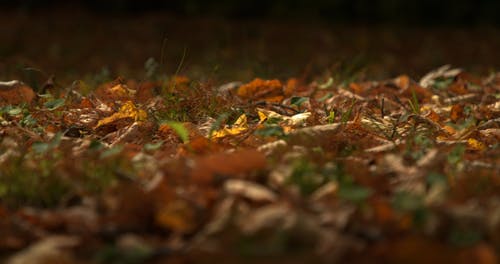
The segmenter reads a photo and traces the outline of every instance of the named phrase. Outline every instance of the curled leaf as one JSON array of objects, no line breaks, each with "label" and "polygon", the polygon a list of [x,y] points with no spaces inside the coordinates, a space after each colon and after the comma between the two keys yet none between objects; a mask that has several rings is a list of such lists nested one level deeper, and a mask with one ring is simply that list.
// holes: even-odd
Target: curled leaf
[{"label": "curled leaf", "polygon": [[124,119],[131,119],[135,121],[145,121],[147,118],[147,114],[144,110],[140,109],[139,109],[134,105],[132,101],[127,101],[124,105],[123,104],[119,110],[119,111],[108,117],[104,118],[100,120],[99,121],[96,127],[96,128],[113,123],[116,121]]},{"label": "curled leaf", "polygon": [[231,136],[238,135],[248,130],[247,118],[245,114],[241,114],[238,118],[234,123],[234,124],[230,126],[226,126],[223,128],[219,130],[213,131],[210,136],[211,139],[217,139],[222,138],[227,136]]}]

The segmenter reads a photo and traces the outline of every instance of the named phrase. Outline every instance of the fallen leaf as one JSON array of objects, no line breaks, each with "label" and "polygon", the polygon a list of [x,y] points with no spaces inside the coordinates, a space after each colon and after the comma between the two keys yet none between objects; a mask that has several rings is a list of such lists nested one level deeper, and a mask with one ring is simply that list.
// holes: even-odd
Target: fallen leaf
[{"label": "fallen leaf", "polygon": [[98,98],[106,102],[110,102],[123,101],[132,100],[136,93],[136,90],[130,89],[123,79],[119,77],[111,82],[102,85],[96,89],[95,93]]},{"label": "fallen leaf", "polygon": [[134,105],[132,101],[128,101],[123,104],[119,110],[119,111],[108,117],[104,118],[100,120],[99,121],[95,128],[96,129],[105,125],[107,125],[111,124],[120,120],[129,119],[133,121],[145,121],[147,118],[147,114],[144,110],[140,109],[139,109]]},{"label": "fallen leaf", "polygon": [[187,89],[189,86],[190,80],[188,77],[184,76],[175,75],[171,80],[169,84],[169,86],[171,90],[171,92],[177,91],[181,91]]},{"label": "fallen leaf", "polygon": [[9,105],[13,105],[23,103],[31,103],[35,99],[36,95],[32,89],[28,86],[22,82],[15,80],[11,81],[5,82],[0,82],[0,106]]},{"label": "fallen leaf", "polygon": [[241,150],[230,153],[218,153],[198,158],[194,161],[195,166],[190,176],[198,183],[211,183],[218,177],[237,177],[253,171],[258,171],[264,169],[267,163],[264,154],[252,149]]},{"label": "fallen leaf", "polygon": [[198,225],[197,214],[196,216],[195,208],[191,204],[184,200],[180,199],[168,202],[163,206],[158,209],[155,213],[155,222],[157,225],[166,229],[185,234],[193,231]]},{"label": "fallen leaf", "polygon": [[275,80],[264,80],[257,78],[252,81],[239,87],[237,94],[241,98],[249,100],[264,100],[270,102],[280,102],[284,98],[283,93],[283,87],[282,83],[278,80],[274,79]]},{"label": "fallen leaf", "polygon": [[290,222],[295,221],[296,215],[286,204],[275,203],[265,206],[261,207],[250,212],[241,219],[240,223],[240,227],[243,232],[247,234],[254,234],[260,231],[271,228],[283,228],[287,226]]},{"label": "fallen leaf", "polygon": [[408,89],[410,87],[410,83],[411,81],[408,75],[401,75],[394,79],[394,83],[401,89]]},{"label": "fallen leaf", "polygon": [[241,114],[238,118],[231,126],[225,126],[224,128],[214,131],[209,135],[210,139],[217,139],[229,136],[233,136],[238,135],[248,130],[247,118],[245,114]]},{"label": "fallen leaf", "polygon": [[299,81],[295,78],[289,78],[283,90],[285,96],[289,97],[290,96],[298,89]]},{"label": "fallen leaf", "polygon": [[283,127],[285,132],[289,132],[294,128],[302,126],[311,115],[311,113],[307,112],[296,114],[292,116],[287,116],[279,114],[273,111],[261,108],[257,108],[257,113],[259,117],[259,123],[263,123],[267,120],[274,120],[278,121],[278,124]]},{"label": "fallen leaf", "polygon": [[469,138],[467,141],[467,145],[468,149],[479,151],[482,151],[486,149],[486,146],[481,142],[473,138]]},{"label": "fallen leaf", "polygon": [[453,122],[457,122],[459,119],[463,118],[464,115],[463,106],[459,104],[456,104],[452,106],[450,114],[450,118]]},{"label": "fallen leaf", "polygon": [[436,81],[436,79],[441,78],[452,78],[456,76],[462,72],[462,70],[458,68],[451,68],[451,65],[444,65],[437,69],[430,72],[421,78],[419,82],[420,86],[427,88],[431,87]]},{"label": "fallen leaf", "polygon": [[79,243],[79,239],[71,236],[49,236],[39,241],[27,248],[11,257],[7,262],[7,264],[50,264],[54,263],[61,264],[69,264],[78,263],[69,251],[67,250],[78,245]]},{"label": "fallen leaf", "polygon": [[228,194],[240,196],[255,202],[273,202],[277,200],[277,195],[269,189],[261,185],[252,182],[236,179],[231,179],[226,181],[224,185],[224,189]]}]

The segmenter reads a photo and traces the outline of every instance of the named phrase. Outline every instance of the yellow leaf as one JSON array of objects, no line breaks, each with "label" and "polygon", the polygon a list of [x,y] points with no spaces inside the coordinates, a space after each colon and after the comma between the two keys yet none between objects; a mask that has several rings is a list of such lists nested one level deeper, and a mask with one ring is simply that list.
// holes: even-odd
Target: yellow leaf
[{"label": "yellow leaf", "polygon": [[233,125],[234,126],[243,127],[241,126],[247,127],[247,118],[245,114],[241,114],[243,115],[240,115]]},{"label": "yellow leaf", "polygon": [[263,123],[268,118],[266,114],[260,111],[257,111],[259,118],[259,123]]},{"label": "yellow leaf", "polygon": [[473,138],[469,138],[467,141],[468,148],[474,150],[482,151],[486,149],[486,146],[481,142]]},{"label": "yellow leaf", "polygon": [[144,110],[140,109],[137,108],[131,101],[127,101],[124,105],[122,105],[118,112],[117,112],[110,116],[99,120],[98,124],[97,124],[96,128],[105,125],[112,123],[118,120],[129,118],[133,119],[135,121],[143,121],[147,119],[147,114]]},{"label": "yellow leaf", "polygon": [[211,138],[214,139],[222,138],[228,136],[232,136],[240,134],[248,130],[247,118],[245,114],[241,114],[231,127],[227,126],[219,130],[215,131],[211,134]]},{"label": "yellow leaf", "polygon": [[257,108],[257,112],[261,121],[263,121],[270,118],[273,119],[283,120],[286,117],[273,111],[261,108]]}]

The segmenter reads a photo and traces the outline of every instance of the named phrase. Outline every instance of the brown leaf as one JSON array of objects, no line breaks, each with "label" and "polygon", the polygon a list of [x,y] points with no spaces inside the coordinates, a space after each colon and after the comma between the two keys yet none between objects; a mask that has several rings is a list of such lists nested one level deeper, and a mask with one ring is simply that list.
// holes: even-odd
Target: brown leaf
[{"label": "brown leaf", "polygon": [[195,162],[195,167],[190,175],[196,182],[205,183],[213,182],[218,177],[235,177],[249,173],[249,172],[263,170],[266,166],[266,160],[264,155],[256,150],[251,149],[247,150],[241,150],[230,153],[218,153],[198,158]]},{"label": "brown leaf", "polygon": [[32,89],[28,86],[22,82],[15,80],[7,82],[0,82],[0,106],[17,104],[24,103],[31,103],[35,99],[36,95]]},{"label": "brown leaf", "polygon": [[457,122],[459,119],[463,118],[464,114],[463,109],[463,105],[459,104],[456,104],[452,106],[450,114],[450,118],[453,122]]},{"label": "brown leaf", "polygon": [[462,263],[464,264],[468,263],[487,264],[493,264],[498,263],[499,259],[498,256],[498,252],[496,253],[494,248],[490,245],[482,243],[473,247],[462,250],[457,256],[458,263]]},{"label": "brown leaf", "polygon": [[136,102],[140,103],[144,103],[158,95],[160,91],[160,87],[157,83],[153,82],[143,82],[145,83],[140,83],[136,90],[135,98]]}]

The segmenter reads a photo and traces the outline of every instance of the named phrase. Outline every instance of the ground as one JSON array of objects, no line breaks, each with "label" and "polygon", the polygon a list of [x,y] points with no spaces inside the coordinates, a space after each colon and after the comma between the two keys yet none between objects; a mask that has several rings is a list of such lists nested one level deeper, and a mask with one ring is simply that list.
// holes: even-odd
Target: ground
[{"label": "ground", "polygon": [[499,42],[496,28],[420,28],[348,26],[300,23],[296,21],[235,21],[230,25],[222,20],[201,18],[194,20],[156,15],[129,18],[62,11],[55,16],[4,14],[0,19],[12,26],[2,28],[2,35],[9,37],[1,43],[0,96],[0,259],[9,263],[205,263],[215,262],[347,263],[497,263],[500,246],[500,149],[500,75],[495,50]]}]

